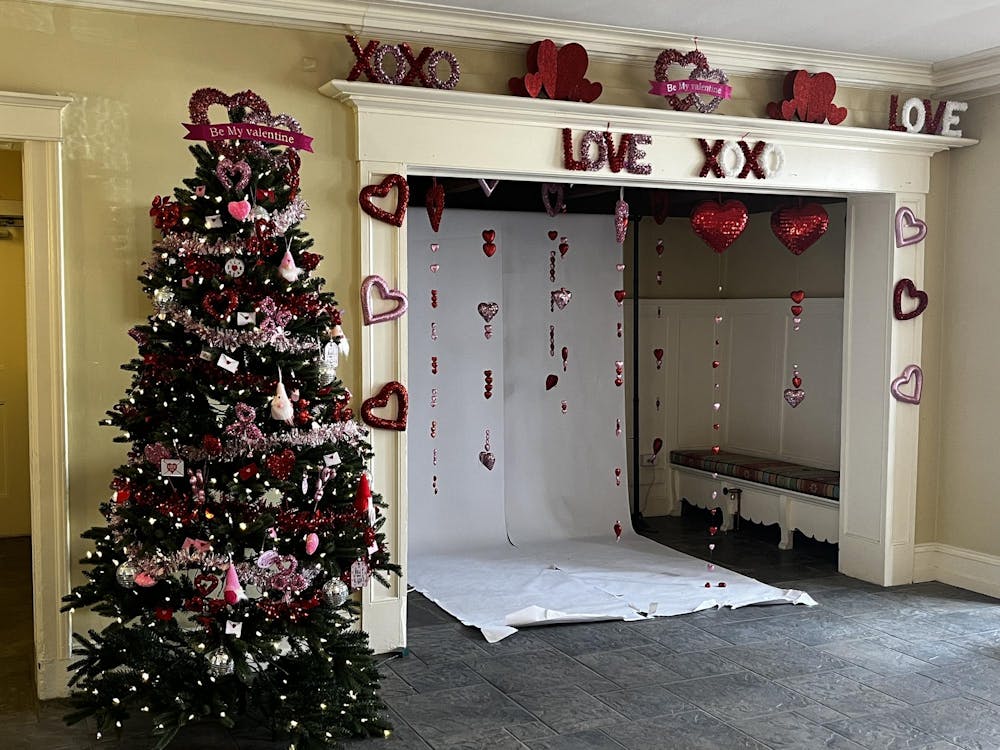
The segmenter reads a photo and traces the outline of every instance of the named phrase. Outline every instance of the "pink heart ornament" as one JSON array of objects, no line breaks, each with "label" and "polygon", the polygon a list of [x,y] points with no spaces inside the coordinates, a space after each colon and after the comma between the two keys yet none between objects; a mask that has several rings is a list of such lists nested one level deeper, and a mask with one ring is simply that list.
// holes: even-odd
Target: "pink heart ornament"
[{"label": "pink heart ornament", "polygon": [[562,288],[561,289],[552,291],[551,295],[553,303],[561,310],[564,309],[570,300],[572,295],[572,291]]},{"label": "pink heart ornament", "polygon": [[492,452],[486,451],[481,451],[479,455],[479,461],[491,472],[495,465],[495,456]]},{"label": "pink heart ornament", "polygon": [[785,401],[793,408],[797,407],[804,399],[806,395],[804,390],[800,388],[793,389],[789,388],[784,390],[783,396]]},{"label": "pink heart ornament", "polygon": [[228,202],[227,209],[231,216],[238,221],[243,222],[248,218],[252,210],[251,204],[246,200]]},{"label": "pink heart ornament", "polygon": [[[921,402],[923,375],[922,370],[919,365],[911,364],[904,368],[902,374],[891,381],[890,390],[893,397],[899,402],[917,405]],[[903,392],[902,388],[908,386],[912,380],[913,384],[913,392],[910,394]]]},{"label": "pink heart ornament", "polygon": [[429,270],[433,273],[437,273],[440,267],[440,265],[436,263],[429,265]]},{"label": "pink heart ornament", "polygon": [[[242,160],[235,162],[228,160],[221,160],[216,167],[216,175],[222,185],[228,190],[234,190],[238,193],[248,185],[251,172],[250,166],[246,162]],[[232,177],[239,177],[235,184],[235,189]]]},{"label": "pink heart ornament", "polygon": [[[401,291],[389,288],[387,282],[381,277],[377,275],[371,275],[364,279],[361,286],[361,301],[364,325],[369,325],[398,319],[406,312],[408,305],[408,300],[405,294]],[[372,313],[371,289],[375,288],[383,299],[397,302],[397,307],[382,313]]]},{"label": "pink heart ornament", "polygon": [[490,323],[491,321],[499,311],[499,305],[495,302],[480,302],[477,308],[480,315],[486,323]]},{"label": "pink heart ornament", "polygon": [[[895,217],[895,235],[896,247],[902,247],[919,243],[926,237],[928,228],[926,222],[918,219],[912,210],[906,206],[901,206],[897,211]],[[916,233],[906,236],[905,231],[916,227]]]},{"label": "pink heart ornament", "polygon": [[311,555],[315,553],[319,546],[319,536],[314,532],[306,535],[305,540],[305,550],[307,555]]}]

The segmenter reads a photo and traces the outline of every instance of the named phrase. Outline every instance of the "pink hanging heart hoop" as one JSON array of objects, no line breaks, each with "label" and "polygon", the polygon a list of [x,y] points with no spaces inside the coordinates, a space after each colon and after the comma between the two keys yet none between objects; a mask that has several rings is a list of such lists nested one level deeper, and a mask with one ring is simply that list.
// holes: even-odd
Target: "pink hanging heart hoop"
[{"label": "pink hanging heart hoop", "polygon": [[[406,311],[408,307],[408,300],[405,294],[401,291],[389,288],[387,282],[379,275],[370,275],[363,280],[360,293],[364,325],[370,325],[399,319]],[[381,297],[386,300],[396,301],[398,303],[396,307],[386,312],[373,314],[371,308],[371,292],[373,288],[377,289]]]},{"label": "pink hanging heart hoop", "polygon": [[[919,365],[911,364],[905,367],[901,375],[893,379],[890,386],[890,391],[893,397],[899,402],[917,405],[921,402],[923,375],[922,370]],[[905,393],[902,389],[910,384],[911,380],[913,383],[913,390],[912,394]]]},{"label": "pink hanging heart hoop", "polygon": [[[917,244],[926,237],[928,229],[926,222],[918,219],[912,210],[906,206],[901,206],[897,211],[895,217],[895,240],[897,248]],[[916,233],[906,234],[907,230],[916,228]]]}]

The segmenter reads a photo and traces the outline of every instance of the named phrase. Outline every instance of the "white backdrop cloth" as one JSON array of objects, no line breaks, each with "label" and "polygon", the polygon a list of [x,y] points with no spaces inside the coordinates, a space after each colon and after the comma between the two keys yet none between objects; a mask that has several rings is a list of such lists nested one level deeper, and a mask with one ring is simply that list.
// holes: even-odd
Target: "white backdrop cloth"
[{"label": "white backdrop cloth", "polygon": [[[814,604],[807,594],[777,589],[724,569],[707,570],[706,563],[625,531],[617,543],[611,528],[618,519],[628,526],[628,470],[626,458],[624,388],[615,384],[615,364],[624,360],[624,339],[617,334],[623,313],[612,292],[622,287],[622,248],[615,243],[613,216],[476,212],[448,209],[435,235],[422,211],[409,213],[409,372],[410,414],[408,437],[410,512],[408,574],[410,583],[464,623],[481,628],[487,640],[498,640],[527,625],[674,615],[712,607],[784,602]],[[501,309],[491,322],[493,337],[485,338],[478,303],[498,302]],[[478,461],[487,428],[496,463],[491,472]],[[551,291],[565,287],[573,294],[563,311],[551,306]],[[483,251],[483,230],[494,230],[497,253],[488,258]],[[484,398],[485,370],[493,373],[492,397]],[[546,375],[559,377],[556,387],[545,390]],[[563,258],[557,248],[564,237],[570,248]],[[431,357],[437,357],[437,374],[431,373]],[[556,280],[549,277],[554,252]],[[561,354],[567,348],[566,370]]]}]

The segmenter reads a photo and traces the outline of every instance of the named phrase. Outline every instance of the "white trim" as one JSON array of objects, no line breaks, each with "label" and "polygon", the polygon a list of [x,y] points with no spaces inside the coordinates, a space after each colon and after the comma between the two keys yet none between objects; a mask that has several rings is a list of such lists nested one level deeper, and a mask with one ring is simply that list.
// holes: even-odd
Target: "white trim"
[{"label": "white trim", "polygon": [[1000,557],[940,543],[923,543],[914,546],[914,580],[918,582],[935,580],[969,590],[995,597],[1000,597]]},{"label": "white trim", "polygon": [[[641,63],[647,61],[650,69],[659,52],[668,47],[688,48],[692,43],[690,35],[658,31],[439,6],[428,3],[391,0],[361,2],[347,0],[249,0],[39,0],[46,3],[88,8],[226,21],[238,23],[357,34],[365,38],[401,38],[424,44],[452,43],[466,47],[501,51],[519,50],[539,39],[550,38],[562,43],[574,40],[584,45],[593,61]],[[698,46],[716,66],[735,76],[771,76],[799,68],[831,72],[843,87],[929,89],[935,85],[930,63],[771,44],[745,42],[698,36]]]},{"label": "white trim", "polygon": [[958,98],[971,99],[1000,93],[1000,46],[939,62],[933,65],[933,79],[936,87],[935,96],[940,99],[954,99]]}]

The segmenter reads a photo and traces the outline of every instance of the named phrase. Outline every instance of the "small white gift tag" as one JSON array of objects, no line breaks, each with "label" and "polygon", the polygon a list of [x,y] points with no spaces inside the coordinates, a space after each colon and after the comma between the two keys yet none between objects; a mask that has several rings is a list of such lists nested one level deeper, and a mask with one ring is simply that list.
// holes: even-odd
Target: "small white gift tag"
[{"label": "small white gift tag", "polygon": [[370,571],[366,563],[362,560],[356,560],[352,565],[350,570],[351,576],[351,589],[359,589],[365,587],[368,583],[370,579]]},{"label": "small white gift tag", "polygon": [[165,458],[160,460],[160,475],[166,477],[184,477],[184,461],[176,458]]},{"label": "small white gift tag", "polygon": [[330,367],[336,369],[339,365],[339,348],[335,343],[331,341],[324,346],[322,358],[325,364]]},{"label": "small white gift tag", "polygon": [[223,353],[220,356],[217,362],[218,366],[232,373],[236,372],[239,365],[239,361]]}]

